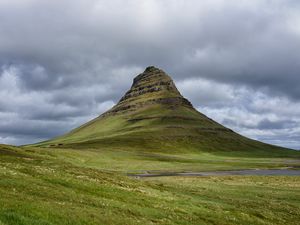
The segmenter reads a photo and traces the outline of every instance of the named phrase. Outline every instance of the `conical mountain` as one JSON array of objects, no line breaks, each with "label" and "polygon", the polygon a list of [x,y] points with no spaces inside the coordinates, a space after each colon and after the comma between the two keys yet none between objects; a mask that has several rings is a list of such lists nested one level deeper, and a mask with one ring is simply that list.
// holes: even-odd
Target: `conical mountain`
[{"label": "conical mountain", "polygon": [[131,89],[120,99],[119,103],[106,113],[105,112],[103,116],[122,113],[134,112],[151,105],[158,104],[173,106],[174,107],[179,106],[192,107],[191,103],[187,100],[180,94],[171,78],[163,71],[152,66],[151,67],[147,67],[145,71],[134,79]]},{"label": "conical mountain", "polygon": [[196,110],[188,100],[183,97],[177,89],[172,79],[163,71],[152,66],[147,68],[144,72],[135,77],[130,89],[113,108],[91,121],[68,133],[55,139],[37,144],[38,146],[90,148],[110,148],[142,150],[170,152],[175,151],[185,152],[186,151],[242,151],[257,152],[276,151],[284,148],[266,144],[246,138],[219,124]]}]

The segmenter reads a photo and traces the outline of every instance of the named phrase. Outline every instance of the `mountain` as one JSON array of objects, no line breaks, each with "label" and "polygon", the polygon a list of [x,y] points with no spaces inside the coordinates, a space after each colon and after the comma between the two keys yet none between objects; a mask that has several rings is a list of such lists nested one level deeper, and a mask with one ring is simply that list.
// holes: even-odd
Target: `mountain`
[{"label": "mountain", "polygon": [[[225,171],[233,170],[232,174],[238,174],[236,170],[251,170],[259,173],[260,169],[270,169],[277,174],[293,174],[300,165],[300,153],[250,140],[215,122],[193,108],[191,103],[180,94],[171,78],[161,70],[149,66],[144,72],[136,77],[131,88],[112,109],[69,133],[51,140],[33,145],[17,147],[0,144],[0,225],[9,224],[23,225],[52,224],[62,225],[67,224],[77,225],[120,224],[192,224],[258,224],[265,225],[270,224],[279,225],[283,224],[296,225],[300,219],[300,207],[299,176],[227,176]],[[195,177],[199,172],[210,176]],[[157,177],[149,179],[149,174]],[[142,179],[134,179],[134,177],[145,177]],[[293,168],[288,173],[287,168]]]},{"label": "mountain", "polygon": [[36,146],[49,147],[95,148],[116,148],[120,149],[124,148],[137,150],[141,149],[155,152],[159,151],[168,152],[177,151],[181,152],[192,151],[198,152],[213,151],[233,151],[238,152],[242,151],[267,153],[271,151],[282,152],[283,148],[259,142],[242,136],[214,121],[203,114],[197,111],[189,101],[181,95],[170,76],[160,69],[151,66],[146,68],[144,72],[135,77],[131,87],[114,107],[93,120],[79,127],[64,135],[51,140],[36,144]]}]

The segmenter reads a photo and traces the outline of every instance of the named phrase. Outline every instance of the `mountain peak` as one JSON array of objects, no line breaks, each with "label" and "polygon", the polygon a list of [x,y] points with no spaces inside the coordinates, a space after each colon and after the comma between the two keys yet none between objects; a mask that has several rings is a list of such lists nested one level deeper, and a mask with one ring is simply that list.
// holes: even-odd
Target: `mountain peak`
[{"label": "mountain peak", "polygon": [[159,68],[157,68],[154,66],[150,66],[146,67],[146,68],[144,72],[152,72],[156,70],[159,70]]},{"label": "mountain peak", "polygon": [[141,83],[152,82],[157,82],[165,80],[169,80],[173,82],[171,78],[162,70],[153,66],[148,66],[144,71],[144,72],[136,76],[133,81],[132,87],[136,86]]},{"label": "mountain peak", "polygon": [[192,104],[186,99],[182,96],[176,87],[171,77],[162,70],[153,66],[148,66],[144,72],[138,75],[134,78],[133,83],[131,87],[115,106],[110,110],[103,115],[119,113],[130,112],[135,111],[143,107],[155,104],[164,104],[173,107],[177,105],[182,105],[188,107],[192,107]]}]

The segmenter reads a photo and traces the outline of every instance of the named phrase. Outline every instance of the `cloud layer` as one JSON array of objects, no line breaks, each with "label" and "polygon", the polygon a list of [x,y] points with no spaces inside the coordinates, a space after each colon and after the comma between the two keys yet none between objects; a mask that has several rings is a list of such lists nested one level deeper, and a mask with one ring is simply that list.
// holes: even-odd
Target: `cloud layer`
[{"label": "cloud layer", "polygon": [[97,0],[79,1],[0,0],[0,142],[16,144],[29,143],[49,138],[61,134],[98,115],[112,106],[131,85],[132,78],[142,71],[147,65],[154,65],[163,69],[173,77],[182,93],[201,111],[220,122],[248,136],[267,142],[300,149],[300,90],[298,86],[300,82],[300,2],[293,0],[241,0],[210,0],[198,1],[168,0],[164,1],[152,0],[143,1],[133,0],[127,1],[115,0],[109,1]]}]

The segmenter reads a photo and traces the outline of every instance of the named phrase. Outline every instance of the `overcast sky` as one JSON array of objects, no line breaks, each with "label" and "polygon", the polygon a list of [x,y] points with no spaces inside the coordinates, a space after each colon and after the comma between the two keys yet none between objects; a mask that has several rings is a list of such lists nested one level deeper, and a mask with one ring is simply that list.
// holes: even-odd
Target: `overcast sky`
[{"label": "overcast sky", "polygon": [[164,70],[173,77],[181,93],[192,102],[197,109],[219,122],[246,136],[269,143],[300,149],[300,0],[144,0],[108,0],[0,0],[0,143],[21,144],[30,143],[51,138],[64,133],[97,116],[114,105],[131,85],[132,79],[149,65],[154,65]]}]

